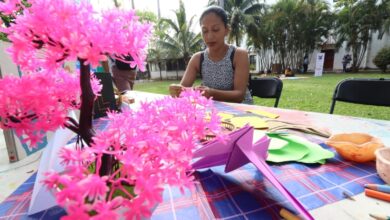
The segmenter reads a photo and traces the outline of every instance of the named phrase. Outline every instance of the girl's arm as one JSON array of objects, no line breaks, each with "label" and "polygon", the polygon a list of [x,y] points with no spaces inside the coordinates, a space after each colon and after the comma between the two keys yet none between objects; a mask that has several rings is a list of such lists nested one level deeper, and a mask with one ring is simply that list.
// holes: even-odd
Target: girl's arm
[{"label": "girl's arm", "polygon": [[200,60],[200,56],[201,52],[198,52],[192,56],[186,69],[180,84],[184,87],[191,87],[193,84],[195,82],[197,73],[199,73],[200,69],[199,70]]}]

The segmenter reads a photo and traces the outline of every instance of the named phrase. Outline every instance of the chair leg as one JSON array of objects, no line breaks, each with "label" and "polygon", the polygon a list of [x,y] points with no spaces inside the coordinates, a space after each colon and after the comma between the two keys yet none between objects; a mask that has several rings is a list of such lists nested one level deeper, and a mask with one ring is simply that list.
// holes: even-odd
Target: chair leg
[{"label": "chair leg", "polygon": [[280,98],[276,98],[274,106],[276,109],[278,107],[279,99]]},{"label": "chair leg", "polygon": [[331,106],[330,113],[331,114],[333,114],[336,100],[333,99]]}]

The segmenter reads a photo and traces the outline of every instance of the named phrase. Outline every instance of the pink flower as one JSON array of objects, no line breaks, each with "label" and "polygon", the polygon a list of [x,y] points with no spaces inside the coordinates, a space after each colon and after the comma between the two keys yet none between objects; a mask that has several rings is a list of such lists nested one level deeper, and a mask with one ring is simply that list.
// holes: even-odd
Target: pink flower
[{"label": "pink flower", "polygon": [[109,178],[105,177],[101,177],[97,175],[93,174],[90,174],[79,182],[79,186],[85,190],[84,192],[90,200],[99,199],[103,199],[106,195],[106,193],[109,189],[106,180]]},{"label": "pink flower", "polygon": [[138,198],[130,201],[126,201],[125,206],[126,207],[128,207],[128,209],[124,214],[124,215],[126,219],[130,219],[141,220],[143,217],[148,218],[152,215],[151,214],[150,208],[154,206],[154,203],[153,205],[149,205],[146,203],[145,203],[143,199]]},{"label": "pink flower", "polygon": [[5,0],[4,2],[0,2],[0,13],[2,13],[6,15],[10,15],[13,14],[20,9],[21,4],[21,0]]},{"label": "pink flower", "polygon": [[68,165],[74,163],[79,163],[92,161],[94,158],[93,154],[88,150],[84,150],[79,148],[73,149],[69,147],[62,147],[59,153],[63,164]]},{"label": "pink flower", "polygon": [[72,204],[74,205],[69,205],[67,209],[67,216],[61,217],[61,220],[86,220],[90,219],[88,213],[86,211],[84,206],[81,206],[77,204]]},{"label": "pink flower", "polygon": [[117,197],[113,199],[113,200],[105,202],[106,201],[99,201],[96,203],[95,203],[93,208],[95,209],[98,214],[91,219],[98,220],[117,219],[119,218],[119,215],[117,210],[122,206],[123,201],[124,201],[122,197]]}]

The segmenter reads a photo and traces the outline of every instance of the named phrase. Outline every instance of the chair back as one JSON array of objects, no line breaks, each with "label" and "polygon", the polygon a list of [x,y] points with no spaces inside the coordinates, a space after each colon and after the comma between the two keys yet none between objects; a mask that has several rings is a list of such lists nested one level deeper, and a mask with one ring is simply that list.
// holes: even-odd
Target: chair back
[{"label": "chair back", "polygon": [[264,78],[260,78],[250,79],[249,84],[249,88],[251,92],[252,96],[256,96],[262,98],[276,98],[275,102],[274,107],[277,107],[279,102],[283,87],[283,82],[279,78],[273,77],[268,77]]},{"label": "chair back", "polygon": [[95,72],[95,76],[99,79],[102,86],[101,95],[97,97],[97,98],[94,103],[94,119],[106,116],[107,114],[107,110],[118,110],[116,103],[113,84],[113,81],[111,76],[110,73],[100,72]]},{"label": "chair back", "polygon": [[346,79],[339,82],[335,89],[332,100],[332,106],[331,104],[330,114],[333,113],[336,101],[340,101],[361,104],[380,106],[390,106],[390,79],[382,79],[384,78],[376,79],[352,79]]}]

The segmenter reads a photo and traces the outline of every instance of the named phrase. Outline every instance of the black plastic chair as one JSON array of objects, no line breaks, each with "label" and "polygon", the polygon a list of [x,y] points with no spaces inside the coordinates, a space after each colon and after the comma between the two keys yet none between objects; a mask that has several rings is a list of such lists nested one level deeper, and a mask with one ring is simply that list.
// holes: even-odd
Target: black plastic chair
[{"label": "black plastic chair", "polygon": [[336,101],[340,101],[361,104],[380,106],[390,106],[390,80],[381,78],[382,79],[347,79],[340,81],[336,87],[333,95],[332,102],[330,110],[330,114],[333,114]]},{"label": "black plastic chair", "polygon": [[100,72],[95,72],[95,76],[99,79],[102,85],[101,95],[97,97],[97,98],[94,103],[94,119],[98,118],[103,117],[107,115],[107,110],[113,110],[117,111],[118,109],[115,98],[113,83],[112,77],[111,77],[110,73]]},{"label": "black plastic chair", "polygon": [[274,107],[278,107],[279,100],[282,92],[283,86],[283,82],[279,78],[273,77],[268,77],[264,78],[258,78],[250,79],[249,84],[249,88],[252,96],[256,96],[262,98],[276,98],[275,102]]}]

